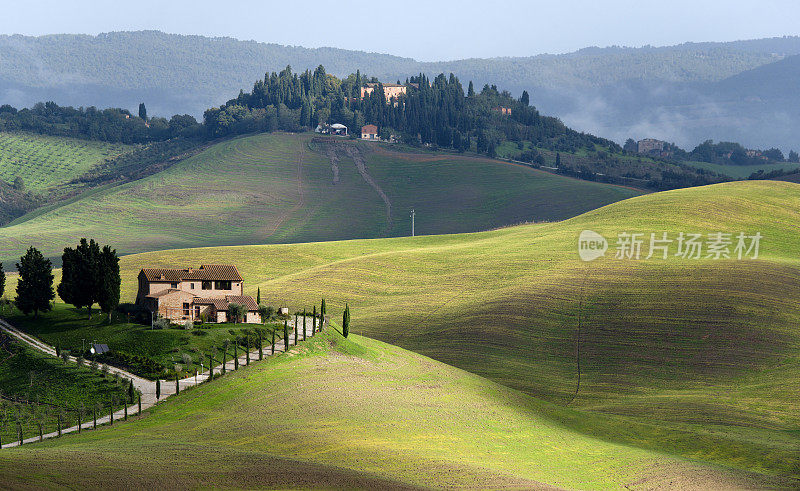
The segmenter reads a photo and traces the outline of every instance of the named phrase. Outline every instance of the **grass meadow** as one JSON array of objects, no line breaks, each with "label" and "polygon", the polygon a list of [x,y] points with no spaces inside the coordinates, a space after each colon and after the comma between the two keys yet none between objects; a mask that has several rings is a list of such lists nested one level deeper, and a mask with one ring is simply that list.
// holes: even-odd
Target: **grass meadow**
[{"label": "grass meadow", "polygon": [[59,412],[65,427],[75,425],[83,406],[82,421],[92,420],[92,407],[98,407],[101,415],[108,411],[113,398],[117,408],[121,407],[121,402],[127,398],[127,386],[116,379],[90,369],[88,363],[81,368],[74,363],[65,364],[60,360],[42,354],[15,342],[10,342],[4,338],[0,350],[0,386],[2,390],[0,397],[0,438],[4,444],[17,440],[18,422],[21,427],[25,439],[37,435],[41,422],[43,434],[57,431]]},{"label": "grass meadow", "polygon": [[[356,241],[161,251],[122,258],[124,296],[134,296],[136,275],[140,267],[233,262],[243,273],[251,295],[259,285],[266,302],[302,306],[325,296],[334,319],[347,301],[353,313],[353,331],[409,349],[556,405],[576,409],[578,416],[562,423],[599,437],[721,464],[779,475],[800,476],[798,429],[800,425],[795,396],[800,375],[800,266],[797,255],[800,185],[775,182],[739,182],[653,194],[616,203],[562,222],[517,226],[482,233]],[[668,259],[633,260],[614,259],[614,239],[619,232],[661,233],[665,230],[674,239],[679,232],[759,232],[764,236],[758,260]],[[589,264],[577,258],[577,236],[586,228],[612,239],[608,255]],[[599,425],[587,423],[600,416],[612,422]]]},{"label": "grass meadow", "polygon": [[720,488],[787,485],[785,481],[686,460],[586,436],[542,414],[552,411],[570,412],[466,372],[384,343],[353,335],[346,341],[333,329],[275,357],[188,391],[148,411],[144,418],[96,431],[0,452],[0,475],[7,486],[108,487],[272,487],[276,488],[329,487],[394,489],[415,487],[526,488],[556,487],[591,489],[629,487],[686,486]]},{"label": "grass meadow", "polygon": [[691,161],[686,163],[692,166],[705,169],[737,179],[745,179],[757,171],[762,170],[766,173],[777,170],[785,170],[800,169],[800,164],[794,163],[768,163],[753,165],[724,165],[705,162]]},{"label": "grass meadow", "polygon": [[40,135],[29,133],[16,133],[0,132],[0,179],[10,183],[18,176],[22,178],[26,189],[41,192],[67,183],[83,174],[94,166],[128,151],[132,146],[54,136]]},{"label": "grass meadow", "polygon": [[58,258],[63,248],[74,244],[83,236],[110,244],[123,254],[174,248],[267,243],[284,243],[410,235],[410,209],[417,208],[417,233],[428,234],[478,231],[521,222],[560,220],[640,193],[631,189],[571,179],[497,161],[444,155],[427,160],[397,152],[379,152],[363,145],[367,169],[392,201],[392,216],[388,218],[384,201],[358,172],[352,159],[346,158],[339,163],[339,180],[334,185],[331,164],[326,154],[314,150],[310,144],[311,134],[261,134],[222,142],[159,173],[128,184],[91,191],[86,196],[24,216],[0,230],[0,260],[12,262],[33,244],[49,257]]}]

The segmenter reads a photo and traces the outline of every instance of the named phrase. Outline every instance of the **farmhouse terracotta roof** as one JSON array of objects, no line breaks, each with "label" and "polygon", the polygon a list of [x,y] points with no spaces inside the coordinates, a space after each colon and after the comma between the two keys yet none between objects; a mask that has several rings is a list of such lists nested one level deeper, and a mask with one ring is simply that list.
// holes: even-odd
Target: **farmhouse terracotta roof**
[{"label": "farmhouse terracotta roof", "polygon": [[200,268],[174,269],[160,268],[143,268],[142,271],[148,282],[174,282],[187,280],[208,281],[243,281],[235,265],[201,265]]},{"label": "farmhouse terracotta roof", "polygon": [[226,299],[230,305],[230,303],[236,303],[242,305],[249,311],[258,311],[258,306],[254,299],[250,296],[244,296],[226,296]]},{"label": "farmhouse terracotta roof", "polygon": [[228,310],[230,304],[234,303],[242,305],[249,311],[258,311],[258,306],[254,299],[250,296],[226,296],[224,297],[216,297],[204,298],[196,297],[192,300],[194,304],[205,305],[213,305],[216,310],[221,311]]},{"label": "farmhouse terracotta roof", "polygon": [[176,289],[172,289],[170,288],[146,295],[147,298],[160,298],[167,295],[180,292],[180,290]]},{"label": "farmhouse terracotta roof", "polygon": [[362,127],[361,131],[368,134],[377,133],[377,126],[375,125],[370,124]]}]

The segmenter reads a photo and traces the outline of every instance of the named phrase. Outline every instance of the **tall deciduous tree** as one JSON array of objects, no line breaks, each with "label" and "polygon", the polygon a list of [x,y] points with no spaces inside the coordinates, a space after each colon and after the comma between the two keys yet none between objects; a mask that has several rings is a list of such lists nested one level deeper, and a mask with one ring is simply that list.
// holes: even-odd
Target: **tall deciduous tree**
[{"label": "tall deciduous tree", "polygon": [[98,267],[98,282],[97,301],[102,312],[107,314],[111,323],[111,312],[119,305],[121,280],[119,266],[119,259],[115,250],[106,245],[103,248],[99,256]]},{"label": "tall deciduous tree", "polygon": [[93,239],[89,242],[83,237],[76,248],[65,248],[62,257],[62,279],[57,289],[59,295],[65,302],[73,305],[77,308],[87,307],[89,316],[91,319],[91,307],[95,302],[97,298],[99,279],[99,263],[100,249],[98,244]]},{"label": "tall deciduous tree", "polygon": [[51,308],[50,301],[54,299],[52,265],[51,261],[43,256],[36,248],[30,247],[26,253],[16,265],[19,275],[19,280],[17,286],[17,296],[15,302],[18,308],[26,315],[32,312],[36,318],[40,311],[48,312]]}]

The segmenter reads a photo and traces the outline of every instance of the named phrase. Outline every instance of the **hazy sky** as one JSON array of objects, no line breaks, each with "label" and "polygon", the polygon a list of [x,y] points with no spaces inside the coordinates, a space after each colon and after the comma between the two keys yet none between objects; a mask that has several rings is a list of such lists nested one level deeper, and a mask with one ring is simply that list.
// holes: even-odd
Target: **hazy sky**
[{"label": "hazy sky", "polygon": [[109,31],[155,29],[172,33],[229,36],[240,39],[312,47],[328,46],[394,54],[424,61],[445,60],[471,57],[516,56],[567,52],[587,46],[625,45],[630,46],[675,44],[687,41],[721,41],[800,34],[800,0],[560,0],[538,1],[500,0],[466,1],[370,0],[282,1],[195,0],[191,1],[115,0],[0,0],[0,34],[100,33]]}]

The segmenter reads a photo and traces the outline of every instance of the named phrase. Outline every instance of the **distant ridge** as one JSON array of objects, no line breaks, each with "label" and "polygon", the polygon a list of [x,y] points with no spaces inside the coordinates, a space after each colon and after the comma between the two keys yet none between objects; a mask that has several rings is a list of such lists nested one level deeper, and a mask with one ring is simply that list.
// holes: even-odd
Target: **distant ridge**
[{"label": "distant ridge", "polygon": [[[384,81],[395,81],[420,72],[432,74],[453,72],[463,80],[473,80],[478,87],[488,82],[517,94],[526,89],[532,94],[532,102],[544,112],[562,117],[570,126],[621,141],[628,137],[658,137],[690,147],[706,138],[736,139],[714,131],[728,118],[741,116],[742,108],[714,108],[714,120],[709,121],[707,108],[689,110],[672,107],[700,102],[717,104],[716,93],[706,86],[800,53],[800,36],[717,43],[691,43],[662,47],[588,47],[569,54],[473,59],[426,63],[398,56],[332,48],[308,48],[236,40],[232,38],[168,34],[156,31],[102,33],[97,36],[62,34],[34,37],[18,35],[0,35],[0,102],[24,107],[45,99],[74,106],[120,106],[133,110],[144,100],[151,115],[167,115],[189,113],[199,117],[206,108],[221,104],[241,89],[250,90],[253,81],[290,64],[297,71],[323,64],[329,72],[340,77],[359,70]],[[789,149],[791,141],[773,138],[777,123],[767,124],[775,111],[747,108],[759,123],[742,127],[743,143],[755,147],[781,146]],[[656,106],[649,102],[655,93],[662,95]],[[800,128],[790,117],[790,129]]]}]

